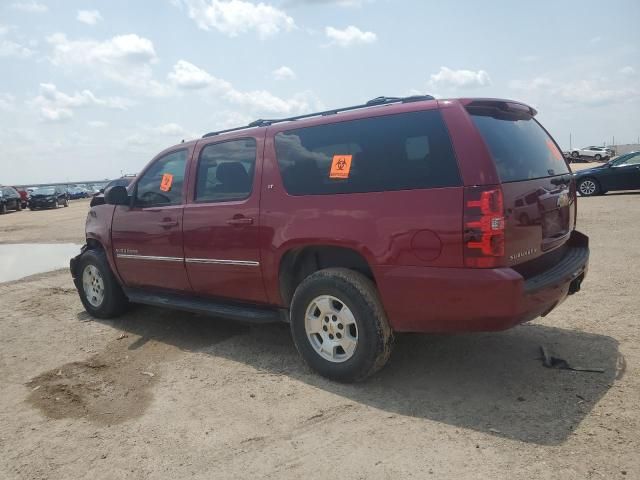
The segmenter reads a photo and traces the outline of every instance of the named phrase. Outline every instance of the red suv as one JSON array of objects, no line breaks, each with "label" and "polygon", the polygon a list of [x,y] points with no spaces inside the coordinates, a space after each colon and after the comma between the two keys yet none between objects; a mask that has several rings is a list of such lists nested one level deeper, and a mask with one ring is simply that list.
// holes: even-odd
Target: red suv
[{"label": "red suv", "polygon": [[207,134],[201,139],[177,145],[158,154],[128,187],[116,186],[105,191],[105,204],[91,208],[86,222],[86,247],[71,263],[71,271],[85,308],[94,317],[109,318],[124,312],[128,302],[164,306],[250,322],[289,321],[295,346],[308,364],[320,374],[339,381],[362,380],[383,366],[390,355],[393,332],[457,332],[502,330],[549,313],[570,294],[578,291],[588,269],[588,238],[576,230],[576,184],[556,142],[535,119],[536,110],[519,102],[491,99],[436,100],[427,96],[403,98],[380,97],[362,105],[280,120],[260,120],[245,127]]}]

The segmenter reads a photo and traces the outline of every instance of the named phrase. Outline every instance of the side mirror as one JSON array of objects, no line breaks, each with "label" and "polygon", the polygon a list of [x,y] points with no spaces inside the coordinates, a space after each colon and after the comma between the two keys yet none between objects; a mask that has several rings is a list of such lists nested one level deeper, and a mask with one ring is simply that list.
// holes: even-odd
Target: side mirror
[{"label": "side mirror", "polygon": [[114,186],[106,189],[104,194],[105,202],[111,205],[130,205],[130,198],[128,194],[127,189],[123,186]]}]

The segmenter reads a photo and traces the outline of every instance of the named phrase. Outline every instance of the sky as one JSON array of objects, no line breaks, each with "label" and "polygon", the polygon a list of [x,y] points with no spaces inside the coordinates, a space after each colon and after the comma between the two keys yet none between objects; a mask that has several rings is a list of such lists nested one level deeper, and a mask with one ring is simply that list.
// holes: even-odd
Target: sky
[{"label": "sky", "polygon": [[108,179],[139,171],[155,154],[169,146],[213,130],[242,125],[260,118],[275,118],[361,103],[378,96],[402,96],[428,93],[438,97],[499,97],[524,101],[539,110],[538,118],[564,149],[580,146],[638,142],[640,135],[640,6],[639,0],[515,2],[511,1],[347,0],[0,0],[0,184],[19,184]]}]

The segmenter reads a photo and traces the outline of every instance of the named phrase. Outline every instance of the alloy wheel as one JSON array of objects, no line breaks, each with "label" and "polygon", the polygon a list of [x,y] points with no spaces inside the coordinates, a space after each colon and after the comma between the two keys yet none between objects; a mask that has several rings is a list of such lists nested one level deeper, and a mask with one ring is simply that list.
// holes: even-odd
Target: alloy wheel
[{"label": "alloy wheel", "polygon": [[582,195],[589,196],[594,194],[597,188],[595,183],[591,180],[585,180],[580,183],[579,190]]},{"label": "alloy wheel", "polygon": [[98,308],[103,303],[105,294],[103,277],[98,268],[93,265],[89,264],[84,269],[82,277],[83,291],[88,302],[94,307]]},{"label": "alloy wheel", "polygon": [[358,340],[358,330],[355,318],[350,309],[338,298],[328,295],[323,295],[317,297],[310,302],[305,315],[305,330],[308,340],[318,355],[331,362],[340,363],[347,361],[354,355]]}]

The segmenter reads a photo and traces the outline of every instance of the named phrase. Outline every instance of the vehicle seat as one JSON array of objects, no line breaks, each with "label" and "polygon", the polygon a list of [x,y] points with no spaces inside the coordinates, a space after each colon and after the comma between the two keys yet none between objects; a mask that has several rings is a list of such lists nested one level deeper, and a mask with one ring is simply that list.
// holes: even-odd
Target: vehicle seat
[{"label": "vehicle seat", "polygon": [[216,172],[216,178],[220,183],[214,187],[213,191],[216,193],[245,193],[251,191],[250,178],[243,165],[239,162],[225,162],[218,165]]}]

